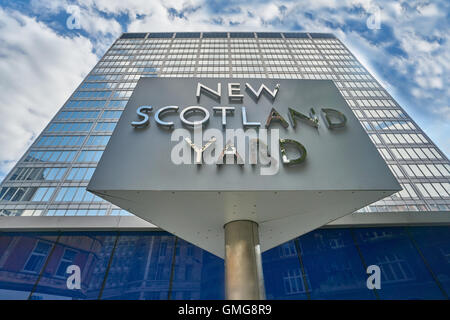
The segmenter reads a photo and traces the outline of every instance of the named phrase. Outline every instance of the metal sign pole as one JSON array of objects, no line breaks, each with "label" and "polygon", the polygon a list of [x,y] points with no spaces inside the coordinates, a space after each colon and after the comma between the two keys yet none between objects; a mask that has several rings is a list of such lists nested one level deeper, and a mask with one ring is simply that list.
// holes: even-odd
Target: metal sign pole
[{"label": "metal sign pole", "polygon": [[225,231],[225,275],[226,299],[231,300],[261,300],[265,299],[265,293],[258,229],[258,224],[252,221],[244,220],[228,222],[224,227]]}]

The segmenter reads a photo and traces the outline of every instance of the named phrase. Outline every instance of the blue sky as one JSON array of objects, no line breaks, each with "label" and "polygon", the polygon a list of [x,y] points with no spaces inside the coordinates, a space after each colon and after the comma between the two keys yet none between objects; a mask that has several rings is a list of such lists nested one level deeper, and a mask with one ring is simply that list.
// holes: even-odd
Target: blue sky
[{"label": "blue sky", "polygon": [[229,1],[217,0],[213,1],[143,0],[128,1],[124,0],[57,0],[23,1],[0,0],[0,120],[0,180],[4,177],[114,40],[124,31],[180,31],[211,30],[288,31],[333,32],[347,45],[358,58],[385,87],[446,155],[450,156],[450,46],[449,42],[450,20],[450,2],[445,0],[439,1],[414,1],[325,0],[303,1]]}]

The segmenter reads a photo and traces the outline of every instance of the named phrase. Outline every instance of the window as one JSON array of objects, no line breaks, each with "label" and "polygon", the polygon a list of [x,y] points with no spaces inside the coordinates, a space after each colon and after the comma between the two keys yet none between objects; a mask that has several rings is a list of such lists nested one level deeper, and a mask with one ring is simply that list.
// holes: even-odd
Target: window
[{"label": "window", "polygon": [[77,159],[76,162],[98,162],[100,159],[103,152],[104,151],[81,151],[80,154]]},{"label": "window", "polygon": [[98,202],[104,202],[104,200],[103,200],[91,193],[86,191],[85,187],[62,187],[59,191],[55,199],[56,202],[93,202],[91,201]]},{"label": "window", "polygon": [[117,119],[121,117],[122,111],[114,111],[106,110],[108,111],[104,111],[101,118],[106,119]]},{"label": "window", "polygon": [[76,91],[73,95],[74,98],[106,98],[110,96],[111,95],[111,91]]},{"label": "window", "polygon": [[47,130],[49,132],[55,132],[64,131],[71,132],[84,131],[88,131],[92,128],[92,123],[90,122],[68,122],[64,123],[51,123]]},{"label": "window", "polygon": [[67,180],[80,180],[78,181],[86,180],[90,180],[95,170],[95,168],[91,167],[92,168],[84,167],[75,167],[70,170],[70,171],[66,179]]},{"label": "window", "polygon": [[65,248],[64,251],[63,255],[60,262],[55,275],[60,277],[64,277],[67,275],[66,272],[68,266],[73,264],[73,262],[77,254],[77,251]]},{"label": "window", "polygon": [[102,135],[95,135],[89,137],[87,142],[86,145],[89,146],[104,146],[108,143],[110,136]]},{"label": "window", "polygon": [[99,111],[61,111],[56,117],[57,120],[78,119],[94,119],[98,117]]},{"label": "window", "polygon": [[23,269],[25,271],[33,273],[39,273],[52,246],[51,244],[40,240],[36,243],[35,247],[31,253]]},{"label": "window", "polygon": [[65,108],[102,108],[105,106],[106,100],[70,100],[65,106]]},{"label": "window", "polygon": [[41,187],[37,189],[32,198],[31,201],[48,201],[53,194],[53,193],[55,189],[54,187]]},{"label": "window", "polygon": [[291,294],[295,294],[302,293],[306,291],[300,269],[290,269],[292,270],[288,270],[284,271],[283,280],[285,294],[289,295]]},{"label": "window", "polygon": [[34,180],[60,180],[64,174],[67,168],[26,168],[20,167],[16,168],[13,174],[10,179],[12,181],[29,180],[27,181]]},{"label": "window", "polygon": [[35,145],[37,147],[60,146],[81,146],[85,138],[85,136],[42,136],[37,142]]},{"label": "window", "polygon": [[95,131],[113,131],[117,123],[115,122],[98,122],[94,130]]}]

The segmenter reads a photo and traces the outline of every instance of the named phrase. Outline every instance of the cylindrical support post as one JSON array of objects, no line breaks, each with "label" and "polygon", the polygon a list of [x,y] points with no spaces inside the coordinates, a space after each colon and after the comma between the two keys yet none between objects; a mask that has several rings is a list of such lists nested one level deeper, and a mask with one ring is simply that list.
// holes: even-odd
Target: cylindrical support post
[{"label": "cylindrical support post", "polygon": [[224,227],[225,231],[225,276],[226,298],[230,300],[261,300],[265,299],[265,294],[260,247],[258,229],[258,224],[252,221],[244,220],[228,222]]}]

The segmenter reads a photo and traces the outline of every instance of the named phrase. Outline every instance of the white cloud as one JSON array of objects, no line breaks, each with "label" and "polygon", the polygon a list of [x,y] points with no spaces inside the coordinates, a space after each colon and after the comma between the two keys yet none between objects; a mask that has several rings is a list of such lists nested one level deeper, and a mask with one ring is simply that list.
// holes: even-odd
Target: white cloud
[{"label": "white cloud", "polygon": [[68,38],[60,36],[43,24],[16,11],[7,11],[0,8],[0,73],[0,118],[2,122],[0,129],[0,175],[7,172],[22,155],[80,82],[96,63],[97,57],[92,52],[92,43],[84,37]]},{"label": "white cloud", "polygon": [[89,37],[95,41],[94,51],[101,54],[108,48],[112,41],[118,37],[122,31],[122,26],[113,18],[106,18],[102,16],[94,3],[79,1],[77,2],[65,0],[31,0],[31,9],[34,14],[41,17],[54,15],[63,12],[67,14],[67,22],[61,27],[69,29],[84,30],[89,34]]}]

